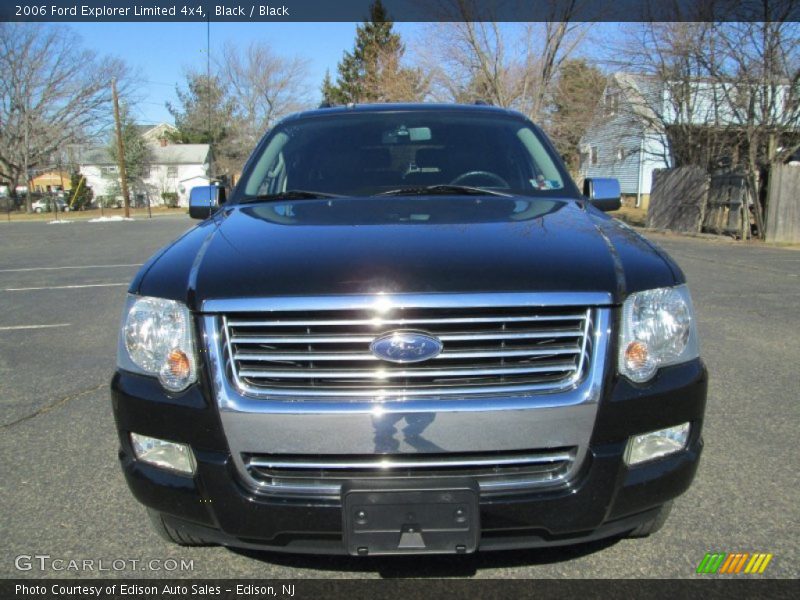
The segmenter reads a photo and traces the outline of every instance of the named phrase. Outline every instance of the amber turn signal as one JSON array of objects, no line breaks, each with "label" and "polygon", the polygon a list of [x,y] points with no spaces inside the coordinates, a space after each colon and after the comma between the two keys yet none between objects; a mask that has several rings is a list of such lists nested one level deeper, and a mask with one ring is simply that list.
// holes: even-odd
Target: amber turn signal
[{"label": "amber turn signal", "polygon": [[182,351],[174,348],[169,354],[167,358],[168,367],[170,374],[177,378],[185,378],[189,375],[191,367],[189,357]]},{"label": "amber turn signal", "polygon": [[629,343],[625,351],[625,359],[628,366],[633,369],[638,369],[643,367],[648,363],[649,355],[647,345],[640,341],[634,341]]}]

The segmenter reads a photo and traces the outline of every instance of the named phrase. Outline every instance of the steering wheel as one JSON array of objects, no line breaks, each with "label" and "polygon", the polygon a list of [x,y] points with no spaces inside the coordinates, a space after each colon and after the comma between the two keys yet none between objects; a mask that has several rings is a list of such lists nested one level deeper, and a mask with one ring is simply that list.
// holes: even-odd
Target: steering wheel
[{"label": "steering wheel", "polygon": [[[496,187],[509,188],[508,182],[498,175],[494,173],[486,171],[477,170],[466,172],[458,176],[450,182],[450,185],[469,185],[468,180],[473,179],[482,179],[485,181],[491,181]],[[479,183],[474,185],[480,185]]]}]

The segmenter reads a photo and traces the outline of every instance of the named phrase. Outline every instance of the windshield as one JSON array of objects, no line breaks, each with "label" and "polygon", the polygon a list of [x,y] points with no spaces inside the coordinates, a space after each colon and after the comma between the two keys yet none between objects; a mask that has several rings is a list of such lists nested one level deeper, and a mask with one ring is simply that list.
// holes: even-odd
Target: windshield
[{"label": "windshield", "polygon": [[512,194],[552,196],[563,195],[566,176],[534,130],[522,119],[493,114],[477,114],[468,112],[420,111],[410,112],[338,113],[290,121],[276,127],[255,157],[239,186],[245,200],[260,197],[279,197],[283,193],[358,196],[411,193],[430,187],[432,193],[464,193],[469,188]]}]

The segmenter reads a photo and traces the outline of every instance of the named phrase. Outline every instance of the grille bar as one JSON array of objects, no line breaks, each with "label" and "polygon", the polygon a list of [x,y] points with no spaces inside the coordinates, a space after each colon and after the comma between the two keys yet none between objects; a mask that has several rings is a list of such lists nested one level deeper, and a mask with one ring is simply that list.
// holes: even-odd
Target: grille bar
[{"label": "grille bar", "polygon": [[583,313],[562,315],[536,315],[517,317],[506,316],[453,318],[419,318],[385,319],[378,317],[370,319],[306,320],[274,320],[252,321],[229,320],[228,324],[232,327],[246,326],[272,327],[287,326],[339,326],[343,325],[352,326],[399,326],[403,327],[415,325],[477,323],[507,323],[574,320],[578,320],[584,317]]},{"label": "grille bar", "polygon": [[366,456],[339,456],[323,457],[246,454],[241,455],[246,472],[258,491],[265,494],[296,495],[316,497],[338,497],[345,482],[356,480],[395,479],[412,479],[420,483],[427,479],[435,479],[440,482],[452,478],[470,477],[477,481],[482,495],[489,496],[563,484],[575,461],[576,448],[560,449],[479,455],[433,454]]},{"label": "grille bar", "polygon": [[[582,332],[577,329],[555,329],[541,332],[508,332],[500,331],[485,333],[467,333],[445,334],[437,336],[442,342],[453,341],[522,339],[535,339],[559,337],[573,337],[580,336]],[[284,335],[267,337],[259,336],[236,336],[231,339],[232,343],[332,343],[371,343],[378,335],[365,335],[361,336],[349,335],[315,336],[311,335]]]},{"label": "grille bar", "polygon": [[[370,353],[338,353],[334,352],[320,353],[266,353],[234,353],[234,359],[244,361],[337,361],[341,360],[364,361],[379,361],[380,359]],[[549,347],[545,349],[528,348],[516,350],[495,350],[448,352],[443,353],[430,360],[457,360],[471,358],[509,357],[571,355],[580,353],[580,349],[574,346],[563,346],[561,347]]]},{"label": "grille bar", "polygon": [[248,461],[249,466],[271,469],[313,469],[336,470],[369,469],[383,470],[415,468],[472,467],[520,465],[549,463],[570,460],[572,456],[571,452],[557,452],[528,455],[496,456],[488,457],[455,457],[449,456],[439,457],[435,455],[427,456],[390,456],[382,458],[347,459],[314,459],[252,456]]},{"label": "grille bar", "polygon": [[[574,371],[575,367],[574,363],[562,363],[545,366],[483,369],[468,368],[460,369],[421,369],[367,370],[314,370],[313,379],[334,379],[365,378],[382,380],[390,378],[433,377],[478,377],[488,375],[508,375],[553,372]],[[285,370],[275,371],[259,369],[243,369],[238,373],[243,377],[253,377],[306,379],[310,376],[308,370]]]},{"label": "grille bar", "polygon": [[[592,346],[593,309],[572,307],[480,306],[461,305],[457,295],[452,295],[453,308],[405,306],[394,313],[367,308],[300,311],[271,308],[268,312],[221,315],[221,327],[229,376],[242,393],[258,396],[295,397],[363,397],[371,394],[384,397],[440,396],[522,391],[556,391],[572,387],[584,376]],[[376,339],[398,331],[423,333],[439,340],[443,346],[440,354],[426,361],[402,364],[384,360],[372,353],[371,345]]]}]

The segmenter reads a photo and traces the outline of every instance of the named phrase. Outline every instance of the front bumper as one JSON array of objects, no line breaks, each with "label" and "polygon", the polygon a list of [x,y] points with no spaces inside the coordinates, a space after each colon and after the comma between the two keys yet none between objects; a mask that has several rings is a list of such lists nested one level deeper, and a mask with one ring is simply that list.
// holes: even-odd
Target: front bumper
[{"label": "front bumper", "polygon": [[[706,369],[700,360],[664,369],[647,385],[635,385],[622,378],[605,377],[592,436],[577,473],[566,486],[480,499],[481,550],[572,544],[625,533],[653,517],[659,506],[687,490],[695,474],[702,448],[701,435],[707,384]],[[343,553],[341,502],[329,499],[270,497],[257,494],[243,484],[223,433],[219,412],[212,401],[211,384],[206,378],[179,395],[167,395],[154,379],[117,371],[112,382],[112,397],[121,446],[120,459],[129,486],[140,503],[165,514],[165,518],[205,539],[232,546],[300,552]],[[134,460],[128,434],[132,432],[192,445],[198,463],[195,478],[179,476]],[[623,462],[623,453],[629,436],[690,421],[692,426],[687,448],[677,453],[630,469]]]}]

